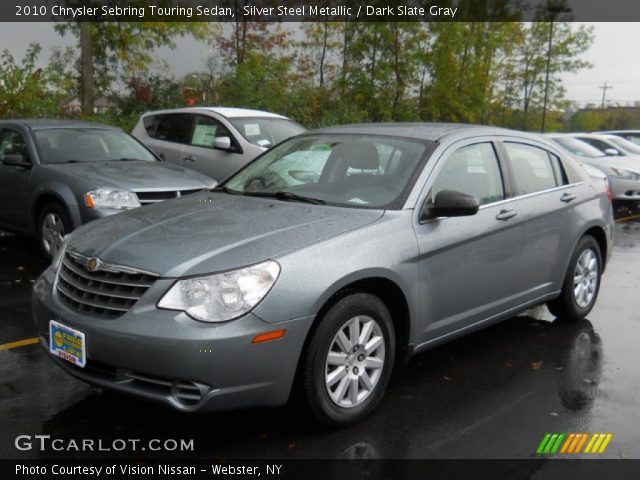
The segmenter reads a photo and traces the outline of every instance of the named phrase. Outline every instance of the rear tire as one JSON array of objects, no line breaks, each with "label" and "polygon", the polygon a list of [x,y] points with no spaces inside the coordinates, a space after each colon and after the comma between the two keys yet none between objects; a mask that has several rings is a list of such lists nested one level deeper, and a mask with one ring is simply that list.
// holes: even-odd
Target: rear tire
[{"label": "rear tire", "polygon": [[38,242],[41,252],[46,259],[51,260],[61,246],[65,235],[71,232],[72,226],[69,216],[63,206],[58,203],[48,203],[42,210],[38,218]]},{"label": "rear tire", "polygon": [[572,256],[565,278],[560,296],[556,299],[547,303],[549,311],[560,320],[576,321],[585,317],[592,309],[595,304],[599,291],[602,267],[602,258],[598,243],[592,236],[587,235],[580,240]]},{"label": "rear tire", "polygon": [[366,293],[355,293],[340,299],[318,320],[319,325],[313,334],[303,360],[302,376],[306,402],[311,412],[321,424],[331,427],[347,426],[363,419],[373,411],[383,396],[393,369],[395,353],[395,333],[391,316],[385,304],[376,296]]}]

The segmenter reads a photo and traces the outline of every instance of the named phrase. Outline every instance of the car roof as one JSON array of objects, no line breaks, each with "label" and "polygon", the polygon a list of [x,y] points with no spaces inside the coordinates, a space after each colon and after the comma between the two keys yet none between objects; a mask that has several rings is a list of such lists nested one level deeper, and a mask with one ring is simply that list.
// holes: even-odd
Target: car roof
[{"label": "car roof", "polygon": [[615,130],[601,131],[593,132],[591,133],[598,134],[622,134],[626,133],[633,134],[640,134],[640,130],[628,129],[626,130]]},{"label": "car roof", "polygon": [[264,111],[240,108],[228,107],[199,106],[197,107],[190,107],[170,109],[160,110],[147,112],[146,114],[173,113],[183,113],[203,111],[213,112],[226,118],[240,118],[244,117],[265,118],[270,118],[289,119],[282,115]]},{"label": "car roof", "polygon": [[609,139],[614,138],[617,136],[607,133],[588,133],[578,132],[576,133],[570,133],[562,134],[565,136],[580,137],[598,139]]},{"label": "car roof", "polygon": [[56,128],[91,128],[115,130],[121,130],[117,127],[95,122],[80,121],[74,120],[48,119],[8,119],[6,120],[0,120],[0,127],[4,125],[19,125],[34,130]]},{"label": "car roof", "polygon": [[438,141],[447,136],[462,133],[477,135],[513,135],[538,140],[539,136],[523,132],[495,127],[453,123],[437,123],[433,122],[413,123],[397,122],[399,123],[377,123],[353,124],[328,127],[309,131],[304,134],[364,134],[393,136],[425,140]]}]

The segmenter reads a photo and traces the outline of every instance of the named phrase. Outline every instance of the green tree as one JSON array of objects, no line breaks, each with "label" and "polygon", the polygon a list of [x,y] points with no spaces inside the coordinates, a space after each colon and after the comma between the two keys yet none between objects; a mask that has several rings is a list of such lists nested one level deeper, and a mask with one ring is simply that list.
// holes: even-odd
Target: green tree
[{"label": "green tree", "polygon": [[51,92],[48,87],[48,78],[46,70],[36,67],[36,63],[41,50],[40,44],[33,43],[28,46],[26,54],[19,64],[6,48],[0,54],[0,117],[32,117],[39,118],[59,114],[59,97]]},{"label": "green tree", "polygon": [[[516,87],[520,92],[520,106],[522,117],[518,127],[525,129],[540,130],[540,114],[544,101],[548,46],[551,29],[551,16],[547,10],[540,10],[536,17],[536,21],[523,27],[523,39],[518,45],[516,54],[518,58],[518,75],[513,78]],[[593,28],[564,21],[554,21],[553,26],[553,35],[549,68],[548,102],[547,109],[562,108],[567,106],[563,101],[565,92],[559,74],[592,67],[590,63],[580,58],[593,42]]]},{"label": "green tree", "polygon": [[[211,35],[212,24],[201,22],[69,22],[55,25],[56,30],[62,35],[70,34],[78,38],[80,49],[80,60],[81,91],[83,102],[83,110],[85,114],[90,114],[92,110],[94,92],[106,92],[118,75],[129,77],[145,72],[154,59],[154,50],[162,45],[175,49],[175,37],[189,35],[202,39]],[[128,2],[131,7],[145,2]]]}]

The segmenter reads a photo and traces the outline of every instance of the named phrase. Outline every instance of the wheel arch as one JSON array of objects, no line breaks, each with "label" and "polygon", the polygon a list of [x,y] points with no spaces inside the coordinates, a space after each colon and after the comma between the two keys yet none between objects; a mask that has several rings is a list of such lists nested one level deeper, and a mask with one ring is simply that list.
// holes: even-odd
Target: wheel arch
[{"label": "wheel arch", "polygon": [[405,362],[410,355],[411,321],[411,310],[407,295],[399,283],[388,276],[378,274],[371,274],[357,278],[350,278],[334,285],[328,294],[324,295],[319,301],[315,309],[317,313],[308,334],[303,348],[304,352],[311,337],[327,310],[339,300],[352,293],[367,293],[377,296],[389,310],[394,325],[396,340],[396,360],[401,364]]},{"label": "wheel arch", "polygon": [[37,234],[39,226],[38,227],[39,218],[43,208],[50,202],[54,202],[60,204],[66,211],[74,229],[81,225],[80,213],[75,198],[70,190],[66,189],[62,190],[47,188],[41,188],[34,195],[30,210],[31,230]]},{"label": "wheel arch", "polygon": [[[596,241],[599,247],[602,264],[602,272],[604,272],[607,262],[608,257],[609,249],[608,239],[606,234],[604,228],[598,225],[594,225],[586,229],[583,233],[578,240],[578,242],[584,237],[588,235],[593,237]],[[575,244],[574,247],[575,250]]]}]

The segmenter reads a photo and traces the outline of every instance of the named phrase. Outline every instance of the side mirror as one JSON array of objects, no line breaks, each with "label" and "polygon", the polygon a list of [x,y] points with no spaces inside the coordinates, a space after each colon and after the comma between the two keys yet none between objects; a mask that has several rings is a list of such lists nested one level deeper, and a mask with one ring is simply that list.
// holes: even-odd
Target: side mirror
[{"label": "side mirror", "polygon": [[420,215],[420,221],[440,217],[447,217],[470,216],[475,215],[479,209],[479,202],[476,197],[458,191],[450,190],[442,190],[437,194],[433,203],[429,202],[425,203]]},{"label": "side mirror", "polygon": [[608,148],[603,152],[608,156],[617,156],[620,154],[619,151],[613,148]]},{"label": "side mirror", "polygon": [[19,153],[6,154],[1,162],[5,165],[12,166],[16,166],[26,168],[31,168],[31,163],[25,159],[23,155]]},{"label": "side mirror", "polygon": [[214,149],[225,150],[231,150],[231,139],[228,137],[218,137],[214,139],[213,147]]}]

